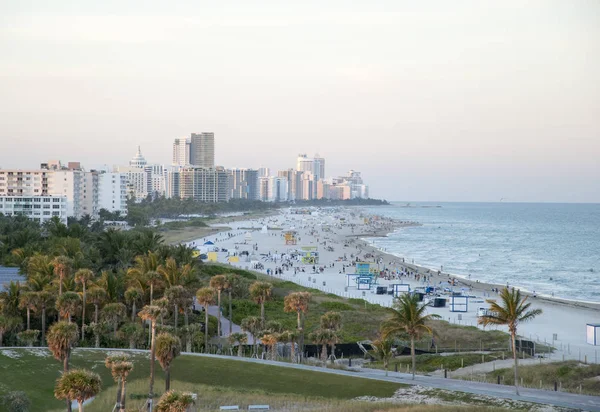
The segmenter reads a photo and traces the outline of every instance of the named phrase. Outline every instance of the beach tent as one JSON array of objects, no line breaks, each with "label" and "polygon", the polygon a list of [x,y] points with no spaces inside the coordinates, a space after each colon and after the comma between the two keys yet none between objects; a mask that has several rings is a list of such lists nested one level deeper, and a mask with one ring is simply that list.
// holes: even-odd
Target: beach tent
[{"label": "beach tent", "polygon": [[207,255],[207,260],[210,262],[217,262],[218,260],[217,253],[215,252],[208,252]]},{"label": "beach tent", "polygon": [[262,227],[261,232],[263,234],[267,234],[268,232],[268,228],[266,225]]},{"label": "beach tent", "polygon": [[239,261],[239,256],[229,256],[228,258],[228,262],[231,263],[239,263],[240,259]]},{"label": "beach tent", "polygon": [[210,241],[208,241],[203,244],[205,245],[214,245],[214,243]]}]

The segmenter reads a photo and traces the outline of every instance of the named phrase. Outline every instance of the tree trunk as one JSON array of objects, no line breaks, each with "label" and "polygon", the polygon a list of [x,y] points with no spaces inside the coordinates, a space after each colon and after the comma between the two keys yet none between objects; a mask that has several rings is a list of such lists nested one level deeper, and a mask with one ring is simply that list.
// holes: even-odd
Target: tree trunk
[{"label": "tree trunk", "polygon": [[412,377],[413,381],[415,379],[416,361],[415,346],[414,337],[411,337],[411,347],[412,367]]},{"label": "tree trunk", "polygon": [[114,338],[117,339],[117,330],[118,322],[115,322],[113,325],[113,330]]},{"label": "tree trunk", "polygon": [[68,323],[72,323],[71,314],[69,313],[67,313],[68,321]]},{"label": "tree trunk", "polygon": [[240,357],[242,357],[243,352],[242,343],[240,342],[238,342],[238,352],[237,356]]},{"label": "tree trunk", "polygon": [[189,319],[188,312],[188,308],[184,308],[184,322],[186,329],[189,325]]},{"label": "tree trunk", "polygon": [[165,392],[168,392],[170,389],[170,366],[166,368],[165,373]]},{"label": "tree trunk", "polygon": [[121,404],[122,390],[122,380],[120,377],[117,382],[117,388],[116,401],[116,405],[119,410],[121,410],[122,406]]},{"label": "tree trunk", "polygon": [[153,283],[150,283],[150,305],[154,304],[153,303]]},{"label": "tree trunk", "polygon": [[27,330],[31,329],[30,328],[30,309],[31,308],[27,307]]},{"label": "tree trunk", "polygon": [[325,343],[322,344],[321,359],[324,362],[328,361],[327,360],[327,344]]},{"label": "tree trunk", "polygon": [[81,339],[83,342],[85,334],[85,332],[84,334],[85,326],[85,317],[86,297],[86,286],[84,281],[83,284],[83,288],[82,307],[82,316],[81,335]]},{"label": "tree trunk", "polygon": [[153,398],[154,375],[155,373],[155,341],[156,321],[152,319],[151,324],[151,354],[150,375],[149,398],[151,401]]},{"label": "tree trunk", "polygon": [[62,294],[62,280],[63,280],[62,276],[59,276],[59,296],[63,295]]},{"label": "tree trunk", "polygon": [[301,363],[304,356],[304,337],[303,326],[303,322],[301,314],[302,312],[298,311],[297,314],[297,322],[299,334],[299,362]]},{"label": "tree trunk", "polygon": [[336,345],[337,344],[333,343],[331,345],[331,360],[333,365],[335,362],[336,357],[335,356],[335,349]]},{"label": "tree trunk", "polygon": [[[254,333],[252,334],[253,338],[253,355],[257,355],[257,342],[255,334]],[[0,347],[1,345],[1,338],[0,340]]]},{"label": "tree trunk", "polygon": [[44,346],[45,346],[45,332],[46,314],[46,310],[45,305],[42,309],[42,317],[41,322],[42,322],[41,341],[41,345]]},{"label": "tree trunk", "polygon": [[209,331],[208,316],[209,318],[208,311],[208,305],[207,305],[204,307],[205,311],[205,344],[204,353],[208,353],[208,339]]},{"label": "tree trunk", "polygon": [[78,404],[79,412],[84,412],[83,403],[84,402],[78,402]]},{"label": "tree trunk", "polygon": [[131,321],[134,322],[135,320],[136,305],[135,300],[134,300],[132,304],[132,310]]},{"label": "tree trunk", "polygon": [[135,339],[131,338],[130,339],[130,349],[136,349],[136,346]]},{"label": "tree trunk", "polygon": [[384,376],[388,376],[388,369],[389,361],[384,359],[384,365],[385,373],[386,375]]},{"label": "tree trunk", "polygon": [[120,410],[121,412],[125,412],[126,408],[126,404],[125,406],[126,400],[126,379],[123,379],[122,382],[122,387],[120,405]]},{"label": "tree trunk", "polygon": [[0,347],[2,347],[3,333],[2,329],[1,331],[0,329]]},{"label": "tree trunk", "polygon": [[192,341],[191,336],[189,332],[189,330],[187,330],[186,333],[186,352],[191,352],[192,350]]},{"label": "tree trunk", "polygon": [[175,331],[178,327],[178,306],[176,305],[174,305],[174,325]]},{"label": "tree trunk", "polygon": [[516,347],[516,332],[512,331],[511,332],[511,336],[513,349],[514,367],[514,383],[515,387],[516,395],[519,396],[518,379],[518,359]]},{"label": "tree trunk", "polygon": [[229,302],[229,335],[233,334],[232,333],[232,326],[233,322],[232,311],[232,292],[230,288],[228,292]]},{"label": "tree trunk", "polygon": [[218,325],[217,336],[220,337],[221,337],[221,290],[219,289],[217,290],[218,300],[218,312],[217,316],[218,318],[217,327]]},{"label": "tree trunk", "polygon": [[261,327],[264,328],[265,326],[265,314],[264,301],[261,301]]},{"label": "tree trunk", "polygon": [[[64,373],[68,372],[69,368],[69,355],[67,355],[63,360],[63,373]],[[72,408],[71,401],[68,397],[66,400],[67,408],[67,412],[72,412]],[[83,407],[81,403],[79,403],[81,412],[83,409]]]},{"label": "tree trunk", "polygon": [[100,346],[100,336],[99,331],[96,331],[94,335],[95,335],[95,348],[99,348]]},{"label": "tree trunk", "polygon": [[94,303],[95,309],[95,314],[94,321],[97,325],[98,323],[98,311],[99,307],[98,303]]}]

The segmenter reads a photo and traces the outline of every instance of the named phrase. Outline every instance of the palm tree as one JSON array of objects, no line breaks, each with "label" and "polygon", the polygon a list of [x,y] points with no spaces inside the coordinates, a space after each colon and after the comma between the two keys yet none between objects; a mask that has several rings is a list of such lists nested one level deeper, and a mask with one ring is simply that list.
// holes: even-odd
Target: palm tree
[{"label": "palm tree", "polygon": [[328,329],[319,328],[314,332],[310,335],[310,339],[318,345],[322,345],[321,356],[321,360],[326,363],[328,358],[327,351],[327,347],[330,342],[334,340],[335,334],[332,330]]},{"label": "palm tree", "polygon": [[279,333],[267,330],[263,334],[260,339],[263,344],[267,347],[267,351],[270,355],[270,360],[276,360],[276,345],[280,338]]},{"label": "palm tree", "polygon": [[152,306],[153,302],[153,298],[154,288],[161,283],[161,279],[162,279],[159,273],[155,271],[148,271],[145,276],[145,280],[150,287],[150,303]]},{"label": "palm tree", "polygon": [[59,289],[59,296],[62,295],[62,289],[63,285],[62,284],[64,279],[69,276],[72,266],[72,260],[65,256],[58,256],[53,259],[52,263],[53,267],[54,275],[58,277]]},{"label": "palm tree", "polygon": [[144,330],[140,324],[133,322],[124,324],[120,329],[120,331],[124,336],[125,338],[129,340],[129,349],[136,349],[137,343],[140,342],[144,334]]},{"label": "palm tree", "polygon": [[264,305],[267,300],[269,300],[272,294],[272,284],[268,282],[258,281],[252,284],[249,289],[251,297],[255,302],[261,306],[261,323],[264,328],[265,322],[265,312]]},{"label": "palm tree", "polygon": [[34,298],[35,308],[36,306],[35,312],[41,312],[41,342],[43,346],[45,341],[46,323],[46,312],[47,308],[52,306],[53,297],[51,293],[47,291],[40,291],[35,293]]},{"label": "palm tree", "polygon": [[4,315],[0,313],[0,347],[2,347],[2,342],[4,333],[12,330],[21,324],[21,318]]},{"label": "palm tree", "polygon": [[393,344],[393,339],[389,338],[391,337],[386,338],[380,337],[371,343],[373,349],[371,353],[375,358],[382,361],[387,377],[388,375],[389,360],[393,357],[393,352],[392,348]]},{"label": "palm tree", "polygon": [[27,277],[27,282],[31,290],[40,291],[44,289],[51,281],[53,274],[54,276],[53,263],[53,258],[49,256],[36,253],[34,255],[27,259],[27,265],[26,269]]},{"label": "palm tree", "polygon": [[165,292],[165,296],[169,302],[174,308],[174,326],[176,330],[178,327],[178,313],[184,310],[184,306],[187,315],[187,305],[192,301],[188,297],[189,294],[186,289],[182,286],[179,285],[168,288]]},{"label": "palm tree", "polygon": [[121,383],[120,411],[121,412],[126,412],[126,386],[127,378],[133,369],[133,362],[119,362],[114,365],[112,369],[113,374],[115,374],[119,376]]},{"label": "palm tree", "polygon": [[76,369],[62,375],[57,381],[54,394],[57,399],[66,399],[70,406],[70,400],[73,399],[77,400],[79,407],[79,411],[84,412],[83,403],[88,399],[95,397],[100,391],[102,386],[102,382],[99,375],[91,371],[80,369]]},{"label": "palm tree", "polygon": [[257,355],[257,335],[260,331],[262,327],[262,323],[261,319],[257,317],[252,316],[243,319],[240,326],[243,331],[251,333],[253,340],[253,355]]},{"label": "palm tree", "polygon": [[296,355],[296,350],[295,346],[298,335],[296,331],[292,330],[286,330],[281,333],[280,340],[282,341],[290,344],[290,359],[292,363],[296,363],[297,362]]},{"label": "palm tree", "polygon": [[99,305],[106,300],[106,292],[103,288],[99,287],[92,287],[88,292],[90,299],[94,305],[95,308],[94,323],[98,324]]},{"label": "palm tree", "polygon": [[120,352],[116,352],[109,355],[105,358],[105,364],[106,368],[110,370],[114,380],[117,385],[116,407],[121,410],[122,387],[121,382],[122,382],[122,378],[121,374],[117,368],[117,365],[129,362],[129,355]]},{"label": "palm tree", "polygon": [[80,296],[75,292],[65,292],[59,296],[56,302],[56,308],[63,319],[67,319],[70,324],[72,315],[76,312],[81,302]]},{"label": "palm tree", "polygon": [[229,313],[228,311],[229,317],[229,335],[233,334],[232,333],[233,320],[232,305],[232,293],[234,289],[239,285],[239,281],[240,277],[236,274],[231,273],[226,275],[226,289],[228,293]]},{"label": "palm tree", "polygon": [[104,306],[102,310],[102,316],[103,320],[113,327],[113,335],[116,340],[117,337],[117,329],[118,325],[122,318],[126,316],[126,312],[127,310],[124,304],[119,302],[120,303],[110,303]]},{"label": "palm tree", "polygon": [[427,304],[420,304],[418,295],[413,295],[405,294],[394,301],[394,307],[391,311],[392,317],[382,324],[383,339],[390,337],[406,334],[410,338],[411,344],[412,370],[412,378],[414,381],[416,366],[415,340],[421,337],[424,332],[431,333],[431,329],[426,324],[429,320],[441,317],[434,314],[426,314]]},{"label": "palm tree", "polygon": [[170,287],[180,285],[184,285],[188,283],[189,272],[189,268],[180,268],[174,258],[167,258],[164,264],[160,265],[156,271],[161,275],[164,282],[167,287]]},{"label": "palm tree", "polygon": [[209,324],[208,320],[209,318],[208,309],[211,304],[214,304],[215,298],[215,289],[208,287],[204,287],[197,290],[196,295],[196,299],[198,303],[204,307],[205,315],[205,323],[204,327],[205,339],[205,353],[208,353],[208,344],[209,328]]},{"label": "palm tree", "polygon": [[[50,328],[47,337],[48,346],[54,357],[63,363],[63,376],[69,371],[69,362],[72,346],[78,341],[78,329],[77,324],[63,321],[60,321],[53,324]],[[70,397],[66,397],[67,411],[71,412],[71,404]]]},{"label": "palm tree", "polygon": [[217,326],[217,336],[221,336],[221,292],[227,288],[227,279],[225,275],[215,275],[210,280],[210,287],[216,290],[217,294],[217,304],[218,308],[217,319],[218,317]]},{"label": "palm tree", "polygon": [[243,356],[243,345],[247,343],[248,338],[246,333],[237,332],[239,333],[234,333],[229,335],[228,340],[231,346],[238,344],[238,349],[237,354],[238,358]]},{"label": "palm tree", "polygon": [[193,398],[190,393],[185,393],[174,391],[169,391],[162,395],[158,403],[157,402],[156,412],[185,412],[189,410],[187,409],[195,403]]},{"label": "palm tree", "polygon": [[170,389],[170,369],[172,361],[181,354],[181,342],[178,336],[167,333],[160,333],[156,339],[156,356],[166,375],[165,380],[165,390],[167,393]]},{"label": "palm tree", "polygon": [[27,315],[27,325],[26,329],[29,330],[30,328],[30,319],[31,311],[36,309],[36,292],[25,292],[20,294],[19,308],[26,309]]},{"label": "palm tree", "polygon": [[25,343],[27,347],[32,347],[34,342],[37,341],[40,331],[38,330],[28,329],[28,330],[18,333],[17,336],[18,340]]},{"label": "palm tree", "polygon": [[500,304],[494,300],[486,300],[490,305],[490,313],[478,318],[478,323],[484,326],[491,325],[507,325],[511,336],[512,347],[514,362],[514,382],[516,393],[519,396],[518,381],[518,359],[516,345],[517,328],[520,323],[529,321],[542,314],[542,309],[530,309],[531,303],[527,301],[528,297],[521,295],[520,290],[514,288],[510,292],[508,288],[504,288],[500,294]]},{"label": "palm tree", "polygon": [[308,292],[294,292],[287,295],[284,299],[284,312],[296,312],[297,316],[297,326],[299,337],[299,349],[300,361],[303,357],[304,345],[304,314],[308,311],[311,294]]},{"label": "palm tree", "polygon": [[[320,321],[321,328],[332,330],[337,336],[337,332],[341,329],[342,323],[342,318],[339,312],[330,311],[325,313],[325,314],[321,316]],[[334,340],[331,346],[331,358],[333,363],[335,357],[335,346],[336,342]]]},{"label": "palm tree", "polygon": [[130,304],[132,308],[131,319],[132,323],[133,322],[135,321],[136,307],[136,303],[141,300],[142,296],[142,292],[137,288],[133,287],[131,287],[126,290],[124,295],[126,302]]},{"label": "palm tree", "polygon": [[86,297],[86,292],[87,284],[94,278],[94,274],[91,270],[87,269],[79,269],[75,274],[75,282],[82,284],[82,324],[81,328],[82,332],[81,337],[82,341],[84,339],[85,321]]},{"label": "palm tree", "polygon": [[137,314],[141,319],[146,321],[150,321],[151,325],[151,350],[150,373],[149,400],[148,404],[149,412],[151,412],[152,408],[153,391],[155,370],[155,362],[156,356],[155,352],[156,328],[156,322],[163,310],[160,307],[151,305],[147,305]]}]

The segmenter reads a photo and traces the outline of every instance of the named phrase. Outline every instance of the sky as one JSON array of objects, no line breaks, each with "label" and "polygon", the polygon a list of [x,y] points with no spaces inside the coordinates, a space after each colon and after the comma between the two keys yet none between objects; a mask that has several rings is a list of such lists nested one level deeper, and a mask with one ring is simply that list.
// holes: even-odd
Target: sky
[{"label": "sky", "polygon": [[326,159],[326,175],[340,175],[351,169],[361,171],[373,198],[418,201],[473,201],[600,202],[600,2],[595,0],[493,1],[305,0],[301,2],[271,1],[132,1],[0,0],[0,167],[32,168],[47,160],[80,161],[87,168],[128,163],[139,145],[148,162],[170,164],[173,139],[204,131],[215,132],[216,163],[228,167],[270,167],[273,171],[294,167],[298,153],[319,154]]}]

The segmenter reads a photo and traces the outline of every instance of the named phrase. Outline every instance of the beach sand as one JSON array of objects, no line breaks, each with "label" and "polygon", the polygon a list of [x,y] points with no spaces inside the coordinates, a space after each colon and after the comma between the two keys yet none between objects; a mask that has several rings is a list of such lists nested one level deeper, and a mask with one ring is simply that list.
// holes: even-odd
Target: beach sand
[{"label": "beach sand", "polygon": [[[313,273],[313,265],[292,262],[294,268],[282,269],[282,273],[274,276],[345,297],[362,298],[370,302],[388,306],[392,305],[393,297],[389,295],[377,295],[374,290],[367,291],[357,290],[353,281],[348,288],[348,274],[354,273],[355,268],[349,265],[357,258],[362,262],[370,262],[383,270],[412,272],[413,276],[404,276],[400,279],[379,279],[379,285],[385,286],[397,283],[409,284],[411,288],[428,286],[451,287],[455,291],[461,291],[470,296],[468,311],[463,313],[451,312],[448,306],[440,308],[429,307],[428,311],[439,315],[445,320],[455,323],[477,326],[477,308],[489,306],[485,299],[494,299],[497,295],[492,289],[506,286],[479,282],[475,279],[465,279],[403,262],[401,257],[386,253],[371,246],[366,239],[375,236],[384,236],[393,231],[418,224],[414,222],[401,222],[370,215],[358,208],[325,208],[321,209],[304,209],[312,214],[296,214],[300,209],[284,209],[277,215],[251,220],[245,220],[229,223],[231,230],[195,240],[187,244],[198,246],[210,240],[216,247],[229,250],[217,254],[219,263],[228,263],[228,255],[246,252],[263,266],[259,271],[266,273],[267,269],[272,273],[277,268],[283,268],[280,256],[309,246],[318,248],[319,262],[316,266],[317,273]],[[558,350],[553,356],[557,359],[585,359],[589,362],[600,362],[600,347],[586,344],[586,323],[600,323],[600,304],[578,302],[555,298],[529,296],[533,306],[544,310],[544,314],[530,322],[519,326],[519,334],[524,338],[554,345]],[[295,230],[297,237],[297,245],[285,245],[284,234],[285,230]],[[231,263],[237,267],[256,270],[247,256],[240,256],[240,263]],[[270,229],[263,234],[265,225]],[[414,273],[419,274],[419,280],[415,279]],[[557,340],[553,341],[553,334],[557,334]]]}]

